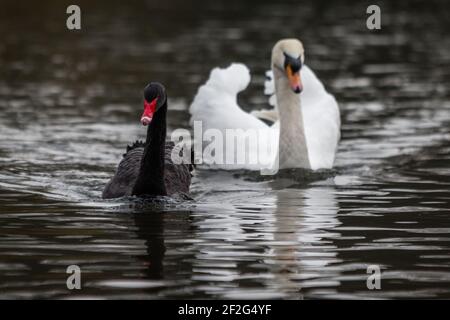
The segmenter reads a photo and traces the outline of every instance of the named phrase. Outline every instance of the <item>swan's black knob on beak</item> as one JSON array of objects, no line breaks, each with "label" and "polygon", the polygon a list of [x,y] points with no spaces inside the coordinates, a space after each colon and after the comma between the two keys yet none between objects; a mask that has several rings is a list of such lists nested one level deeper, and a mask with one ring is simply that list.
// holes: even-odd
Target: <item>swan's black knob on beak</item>
[{"label": "swan's black knob on beak", "polygon": [[294,58],[284,53],[285,59],[284,68],[290,84],[291,88],[294,92],[298,94],[303,90],[303,86],[301,81],[300,72],[302,65],[301,59],[300,57],[296,58]]},{"label": "swan's black knob on beak", "polygon": [[294,58],[284,53],[285,59],[284,65],[285,69],[286,69],[289,65],[293,73],[299,72],[302,66],[301,58],[300,57],[296,58]]}]

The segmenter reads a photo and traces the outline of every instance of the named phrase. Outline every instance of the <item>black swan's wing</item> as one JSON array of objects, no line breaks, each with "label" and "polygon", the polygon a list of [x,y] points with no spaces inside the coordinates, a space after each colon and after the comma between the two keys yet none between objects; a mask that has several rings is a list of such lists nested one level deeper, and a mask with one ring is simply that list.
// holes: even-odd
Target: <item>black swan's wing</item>
[{"label": "black swan's wing", "polygon": [[106,199],[123,197],[124,196],[130,196],[134,185],[138,176],[140,165],[144,150],[144,143],[137,141],[131,146],[127,146],[127,150],[118,166],[114,176],[111,179],[106,185],[103,191],[102,198]]},{"label": "black swan's wing", "polygon": [[[134,185],[139,174],[140,165],[144,150],[144,142],[137,141],[131,146],[127,146],[127,151],[123,156],[123,158],[119,164],[115,174],[107,184],[104,189],[102,196],[104,199],[117,198],[125,196],[131,196]],[[191,181],[191,176],[194,166],[190,164],[174,164],[171,156],[176,144],[172,142],[166,142],[165,149],[165,168],[164,177],[167,194],[170,195],[177,193],[188,194]],[[175,152],[184,152],[184,150],[175,149]],[[193,161],[193,156],[191,153],[191,158]]]},{"label": "black swan's wing", "polygon": [[[192,176],[191,172],[194,170],[194,166],[190,164],[174,164],[172,160],[172,153],[178,153],[181,158],[185,150],[176,145],[172,142],[166,142],[165,149],[165,175],[164,177],[166,189],[168,195],[172,195],[176,193],[181,193],[188,194]],[[193,154],[191,153],[190,158],[192,164],[193,162]]]}]

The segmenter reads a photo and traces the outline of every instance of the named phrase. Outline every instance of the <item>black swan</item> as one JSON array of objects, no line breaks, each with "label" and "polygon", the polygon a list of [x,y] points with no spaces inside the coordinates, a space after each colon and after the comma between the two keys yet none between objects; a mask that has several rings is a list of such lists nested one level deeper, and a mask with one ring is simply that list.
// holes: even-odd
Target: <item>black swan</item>
[{"label": "black swan", "polygon": [[147,135],[145,143],[138,141],[127,147],[127,150],[118,166],[115,174],[104,188],[102,196],[105,199],[116,198],[126,196],[172,196],[176,194],[189,198],[189,189],[191,181],[193,166],[189,164],[174,164],[171,158],[172,150],[175,146],[173,142],[166,142],[166,127],[167,97],[165,89],[163,85],[154,81],[144,88],[144,111],[140,120],[144,126],[148,126]]}]

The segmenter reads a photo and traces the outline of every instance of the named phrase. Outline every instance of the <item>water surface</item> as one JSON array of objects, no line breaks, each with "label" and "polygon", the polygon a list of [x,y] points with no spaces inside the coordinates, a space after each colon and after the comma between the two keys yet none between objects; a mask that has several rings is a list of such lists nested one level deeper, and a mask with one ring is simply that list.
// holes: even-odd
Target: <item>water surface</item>
[{"label": "water surface", "polygon": [[[195,8],[183,2],[135,1],[127,4],[78,1],[82,9],[82,31],[70,32],[65,28],[65,1],[43,1],[40,5],[6,0],[0,13],[0,244],[0,298],[253,298],[257,299],[364,298],[450,298],[450,76],[449,5],[442,1],[382,3],[382,31],[370,31],[365,28],[365,3],[347,1],[332,5],[328,0],[307,3],[255,1],[198,2]],[[169,96],[169,130],[189,127],[187,109],[199,85],[207,79],[210,69],[237,61],[247,64],[253,75],[249,89],[238,97],[247,110],[268,107],[263,93],[264,71],[269,67],[270,49],[279,38],[300,37],[306,47],[306,61],[341,104],[342,133],[333,176],[306,183],[284,179],[261,181],[230,172],[198,170],[192,185],[193,203],[147,204],[134,200],[101,201],[101,190],[113,173],[127,144],[145,136],[145,129],[138,123],[141,110],[141,90],[148,81],[157,80],[167,85]],[[66,288],[66,268],[73,263],[82,269],[82,290],[72,292]],[[382,290],[366,289],[368,265],[379,265],[382,271]]]}]

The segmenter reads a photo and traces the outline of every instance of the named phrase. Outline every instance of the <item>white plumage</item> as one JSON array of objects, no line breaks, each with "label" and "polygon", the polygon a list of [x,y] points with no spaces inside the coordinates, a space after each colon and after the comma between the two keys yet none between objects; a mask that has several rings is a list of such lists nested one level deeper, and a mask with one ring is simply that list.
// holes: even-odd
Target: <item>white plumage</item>
[{"label": "white plumage", "polygon": [[[250,81],[250,72],[244,64],[234,63],[227,68],[217,68],[213,69],[207,82],[200,87],[190,107],[191,119],[191,125],[195,121],[202,121],[203,129],[215,129],[219,131],[225,136],[226,129],[256,129],[267,134],[268,139],[259,139],[257,145],[245,146],[250,155],[257,153],[259,149],[267,150],[270,140],[275,142],[276,148],[272,150],[262,162],[274,162],[280,152],[284,154],[293,161],[288,161],[287,167],[309,167],[296,161],[295,149],[296,139],[280,139],[282,144],[278,145],[280,127],[279,112],[280,104],[286,109],[300,108],[303,120],[298,123],[284,121],[285,125],[297,128],[283,128],[289,130],[301,130],[306,140],[307,154],[310,169],[332,168],[340,135],[340,117],[338,105],[334,97],[326,91],[323,85],[310,68],[305,65],[301,68],[300,73],[303,84],[303,90],[300,94],[287,97],[290,93],[281,89],[284,79],[277,79],[272,71],[267,72],[268,79],[265,84],[265,94],[271,95],[268,103],[275,108],[271,110],[262,110],[249,113],[242,110],[237,103],[237,94],[246,89]],[[257,170],[267,168],[260,163],[252,164],[247,161],[238,165],[211,165],[216,168]],[[276,45],[272,58],[272,70],[276,65]],[[270,126],[261,121],[258,117],[276,122]],[[224,147],[225,152],[236,152],[234,150]],[[275,90],[277,80],[279,91]],[[291,99],[298,99],[298,105]],[[286,118],[289,111],[283,113]],[[203,145],[208,144],[203,141]]]}]

